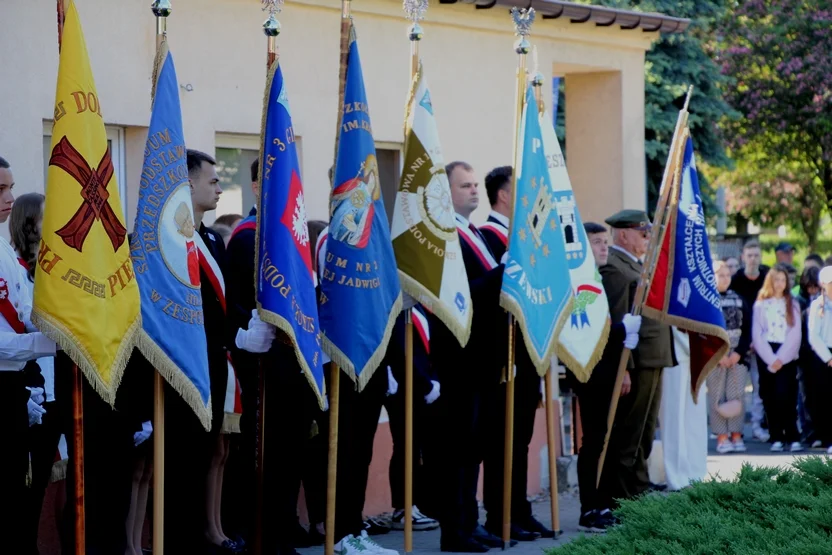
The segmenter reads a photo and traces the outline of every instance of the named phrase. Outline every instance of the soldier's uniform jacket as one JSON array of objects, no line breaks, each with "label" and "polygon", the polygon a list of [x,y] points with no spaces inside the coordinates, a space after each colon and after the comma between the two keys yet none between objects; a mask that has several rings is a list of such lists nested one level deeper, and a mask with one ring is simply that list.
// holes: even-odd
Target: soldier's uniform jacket
[{"label": "soldier's uniform jacket", "polygon": [[[624,315],[631,312],[638,283],[641,275],[642,265],[627,254],[614,247],[610,249],[608,263],[600,268],[603,284],[609,303],[611,320],[613,324],[621,323]],[[632,352],[628,368],[669,368],[677,365],[670,326],[646,317],[642,317],[638,347]]]}]

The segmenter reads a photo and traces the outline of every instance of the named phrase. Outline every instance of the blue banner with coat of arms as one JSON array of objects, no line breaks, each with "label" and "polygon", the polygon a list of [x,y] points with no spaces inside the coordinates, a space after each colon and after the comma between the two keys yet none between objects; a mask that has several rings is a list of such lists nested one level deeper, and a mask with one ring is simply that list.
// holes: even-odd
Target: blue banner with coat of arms
[{"label": "blue banner with coat of arms", "polygon": [[548,367],[555,350],[559,333],[570,313],[573,297],[570,274],[558,210],[558,198],[551,182],[533,88],[529,86],[526,91],[515,169],[514,209],[501,294],[501,305],[514,315],[523,334],[527,350],[538,371]]},{"label": "blue banner with coat of arms", "polygon": [[194,221],[179,98],[179,87],[172,58],[164,42],[158,54],[162,61],[157,77],[140,184],[135,225],[130,244],[131,255],[141,299],[142,332],[137,346],[151,364],[193,409],[207,430],[211,425],[211,405],[206,340],[202,307],[198,251],[200,240]]},{"label": "blue banner with coat of arms", "polygon": [[354,27],[350,21],[347,64],[342,107],[339,116],[335,168],[330,199],[330,230],[327,238],[325,262],[321,284],[320,308],[321,326],[324,336],[324,350],[357,384],[360,391],[365,386],[385,355],[388,342],[402,303],[401,291],[385,208],[382,200],[375,146]]}]

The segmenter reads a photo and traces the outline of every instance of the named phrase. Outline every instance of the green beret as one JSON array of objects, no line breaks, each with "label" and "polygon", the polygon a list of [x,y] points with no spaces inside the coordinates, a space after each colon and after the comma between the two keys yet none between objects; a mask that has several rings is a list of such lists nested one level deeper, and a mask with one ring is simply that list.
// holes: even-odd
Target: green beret
[{"label": "green beret", "polygon": [[647,215],[644,211],[631,209],[626,209],[620,211],[606,219],[605,222],[613,228],[646,230],[650,229],[652,225]]}]

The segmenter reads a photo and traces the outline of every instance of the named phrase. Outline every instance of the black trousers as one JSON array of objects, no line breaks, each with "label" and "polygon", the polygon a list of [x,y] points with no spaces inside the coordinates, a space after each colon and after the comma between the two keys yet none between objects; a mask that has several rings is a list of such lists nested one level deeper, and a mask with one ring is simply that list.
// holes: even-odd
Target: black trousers
[{"label": "black trousers", "polygon": [[[760,393],[768,419],[769,429],[772,442],[778,442],[790,443],[800,440],[797,428],[797,398],[798,392],[797,369],[797,362],[793,361],[785,365],[775,373],[768,371],[767,364],[757,355],[758,362],[760,385]],[[770,343],[775,353],[781,344]]]},{"label": "black trousers", "polygon": [[[631,389],[629,394],[620,398],[616,413],[603,471],[599,502],[602,507],[616,508],[616,499],[629,499],[647,491],[650,487],[647,463],[652,447],[661,399],[661,379],[662,369],[630,369]],[[608,407],[603,412],[606,419]]]},{"label": "black trousers", "polygon": [[[606,509],[609,495],[599,492],[597,479],[598,467],[607,429],[607,419],[615,381],[615,374],[607,368],[598,366],[587,383],[581,383],[574,379],[570,381],[578,397],[582,432],[581,445],[578,457],[577,468],[581,509],[581,514],[594,510]],[[608,452],[607,456],[616,456],[612,453]]]},{"label": "black trousers", "polygon": [[387,372],[381,366],[375,373],[361,394],[356,390],[355,385],[344,373],[340,377],[340,386],[338,424],[338,447],[335,520],[335,542],[350,534],[359,535],[363,529],[363,512],[370,466],[372,459],[374,439],[387,389]]},{"label": "black trousers", "polygon": [[0,457],[0,500],[2,504],[4,516],[0,520],[0,538],[3,538],[4,548],[11,553],[23,552],[24,537],[21,533],[25,523],[25,512],[21,510],[26,500],[26,480],[28,468],[28,421],[27,402],[30,394],[25,388],[23,372],[0,372],[0,420],[3,424],[0,437],[3,453]]},{"label": "black trousers", "polygon": [[[85,533],[87,555],[110,555],[123,553],[126,547],[125,522],[129,510],[132,488],[132,460],[134,424],[122,413],[113,409],[105,403],[84,378],[83,394],[84,466]],[[74,553],[74,471],[72,463],[74,455],[74,445],[72,439],[72,423],[71,418],[68,422],[68,434],[67,501],[63,521],[63,553]],[[56,363],[56,390],[59,380],[68,379],[71,385],[71,369],[63,369]],[[71,399],[71,389],[63,395],[60,389],[56,394],[57,398]],[[179,522],[171,522],[170,526],[178,526]],[[171,389],[169,395],[176,394]]]},{"label": "black trousers", "polygon": [[[436,511],[437,503],[435,490],[438,483],[436,476],[439,469],[437,460],[439,449],[436,438],[437,422],[437,409],[435,404],[427,405],[423,399],[414,398],[413,433],[413,501],[426,515]],[[393,451],[389,466],[389,478],[393,509],[404,509],[405,457],[405,407],[404,384],[400,382],[397,394],[386,398],[385,405],[389,418],[389,423],[393,444]]]},{"label": "black trousers", "polygon": [[[515,379],[515,388],[511,507],[511,521],[516,524],[528,521],[531,516],[531,505],[527,497],[528,467],[528,452],[534,430],[535,417],[540,399],[540,377],[533,368],[524,368],[519,370]],[[484,472],[483,502],[487,513],[487,526],[492,532],[501,530],[503,512],[504,444],[506,385],[493,388],[487,404],[486,449],[483,468]]]},{"label": "black trousers", "polygon": [[46,411],[42,418],[42,424],[33,426],[29,430],[29,449],[31,460],[32,480],[27,494],[26,515],[26,530],[27,546],[31,553],[37,553],[37,542],[41,512],[46,489],[50,482],[53,467],[62,429],[59,406],[57,400],[43,404]]},{"label": "black trousers", "polygon": [[478,522],[478,506],[476,498],[480,465],[484,457],[483,435],[484,417],[486,393],[476,384],[467,383],[463,380],[455,380],[449,375],[442,381],[442,392],[438,401],[443,425],[437,430],[442,450],[442,477],[439,488],[440,502],[439,518],[441,526],[442,543],[469,539]]},{"label": "black trousers", "polygon": [[311,527],[324,523],[326,518],[326,495],[328,463],[327,459],[329,435],[329,413],[321,410],[315,410],[313,419],[317,426],[318,433],[307,442],[303,455],[302,481],[304,490],[308,517]]},{"label": "black trousers", "polygon": [[265,552],[270,552],[279,547],[284,549],[292,546],[292,533],[298,523],[297,508],[304,462],[303,453],[309,440],[316,399],[304,375],[294,368],[290,373],[267,372],[266,379],[264,479],[263,540]]}]

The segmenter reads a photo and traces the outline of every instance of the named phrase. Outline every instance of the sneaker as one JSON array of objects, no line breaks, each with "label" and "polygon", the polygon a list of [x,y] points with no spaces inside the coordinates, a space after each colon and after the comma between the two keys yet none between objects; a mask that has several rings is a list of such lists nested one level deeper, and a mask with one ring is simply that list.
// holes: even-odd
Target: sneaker
[{"label": "sneaker", "polygon": [[381,535],[389,533],[391,529],[390,525],[382,519],[375,517],[370,517],[363,521],[363,530],[369,535]]},{"label": "sneaker", "polygon": [[732,440],[733,451],[738,452],[746,452],[747,449],[741,436],[736,438]]},{"label": "sneaker", "polygon": [[734,451],[734,447],[732,443],[729,439],[727,434],[719,435],[718,439],[716,449],[718,453],[722,454],[726,454]]},{"label": "sneaker", "polygon": [[579,522],[578,529],[585,532],[592,533],[606,533],[606,525],[605,521],[601,520],[600,516],[597,510],[593,510],[581,515]]},{"label": "sneaker", "polygon": [[765,443],[770,440],[770,435],[768,431],[762,428],[755,428],[753,431],[753,437],[761,442]]},{"label": "sneaker", "polygon": [[820,448],[822,447],[822,443],[821,440],[815,440],[811,445],[812,448]]},{"label": "sneaker", "polygon": [[772,444],[772,445],[770,449],[771,452],[783,452],[784,450],[784,445],[781,441],[777,441]]},{"label": "sneaker", "polygon": [[790,448],[790,452],[800,452],[804,450],[803,445],[798,441],[796,441],[791,443]]},{"label": "sneaker", "polygon": [[362,531],[361,535],[356,540],[363,544],[367,551],[368,552],[374,555],[399,555],[398,551],[384,548],[378,544],[367,535],[366,531]]},{"label": "sneaker", "polygon": [[350,534],[334,545],[334,555],[369,555],[370,551],[359,539]]},{"label": "sneaker", "polygon": [[599,520],[606,523],[605,528],[616,525],[620,524],[620,520],[613,513],[610,509],[605,509],[599,512]]},{"label": "sneaker", "polygon": [[[439,523],[435,520],[421,513],[415,505],[412,508],[411,521],[412,519],[412,529],[415,531],[424,531],[433,530],[439,527]],[[405,530],[405,509],[397,509],[393,514],[391,524],[393,529],[398,530]]]}]

